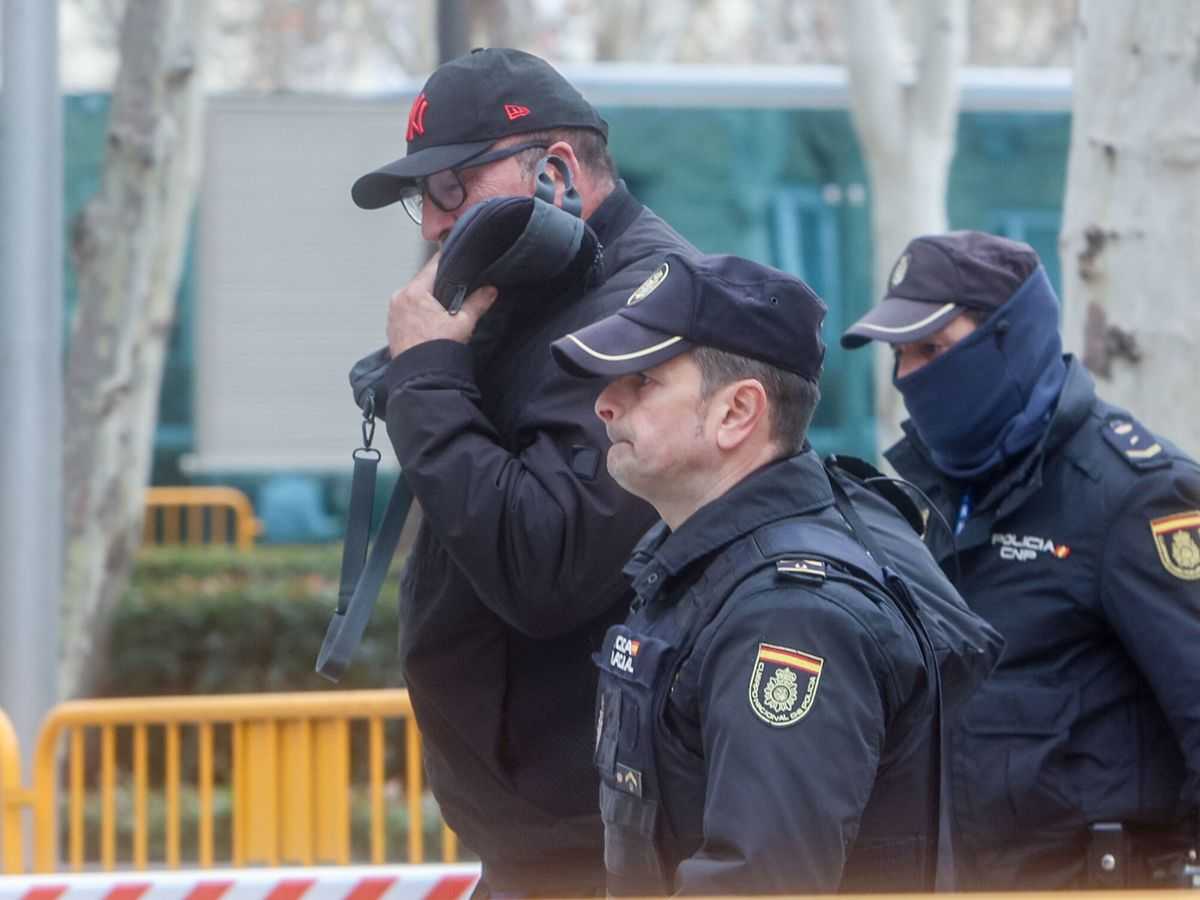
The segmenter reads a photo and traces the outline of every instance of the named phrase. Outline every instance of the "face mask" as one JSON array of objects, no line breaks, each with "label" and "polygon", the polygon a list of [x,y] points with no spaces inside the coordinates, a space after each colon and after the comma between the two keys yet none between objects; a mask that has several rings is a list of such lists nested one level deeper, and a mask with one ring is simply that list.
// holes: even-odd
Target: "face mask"
[{"label": "face mask", "polygon": [[1058,328],[1059,304],[1043,268],[1039,267],[1013,296],[972,333],[937,358],[910,375],[892,381],[902,395],[917,432],[928,447],[936,467],[951,477],[968,480],[982,475],[1033,445],[1047,428],[1066,374]]}]

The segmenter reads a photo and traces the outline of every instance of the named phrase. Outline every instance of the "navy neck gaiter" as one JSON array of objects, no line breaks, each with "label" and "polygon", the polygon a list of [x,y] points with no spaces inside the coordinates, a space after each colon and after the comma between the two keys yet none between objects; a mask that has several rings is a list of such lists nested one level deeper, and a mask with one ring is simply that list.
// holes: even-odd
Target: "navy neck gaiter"
[{"label": "navy neck gaiter", "polygon": [[912,374],[892,380],[903,397],[914,425],[938,469],[956,480],[972,480],[992,470],[1036,443],[1048,426],[1066,376],[1059,331],[1059,303],[1044,270],[1040,265],[1021,287],[978,328],[953,347]]}]

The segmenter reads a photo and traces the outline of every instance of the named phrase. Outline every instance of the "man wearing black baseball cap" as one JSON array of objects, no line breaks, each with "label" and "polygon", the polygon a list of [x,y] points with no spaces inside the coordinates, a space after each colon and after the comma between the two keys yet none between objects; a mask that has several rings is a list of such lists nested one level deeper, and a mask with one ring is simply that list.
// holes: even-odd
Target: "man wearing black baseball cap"
[{"label": "man wearing black baseball cap", "polygon": [[1187,851],[1195,849],[1200,798],[1200,641],[1200,467],[1172,445],[1096,395],[1092,378],[1076,358],[1062,353],[1058,299],[1032,247],[982,232],[964,231],[915,237],[897,260],[883,301],[844,333],[844,347],[882,340],[895,349],[895,381],[909,412],[904,438],[885,455],[900,474],[916,484],[954,528],[928,530],[928,545],[969,603],[1005,636],[1005,654],[991,681],[968,703],[952,732],[949,779],[956,813],[958,886],[965,889],[1129,887],[1179,883]]},{"label": "man wearing black baseball cap", "polygon": [[607,469],[623,487],[652,503],[663,519],[642,539],[625,570],[632,584],[632,612],[624,624],[611,627],[595,660],[601,671],[594,756],[600,775],[611,895],[807,893],[866,890],[931,890],[938,830],[936,665],[925,628],[907,615],[914,602],[962,620],[981,679],[1000,650],[985,625],[967,611],[920,542],[918,514],[900,497],[895,507],[864,483],[817,458],[804,437],[819,398],[825,307],[802,280],[730,255],[691,259],[671,254],[615,314],[553,342],[554,357],[569,372],[607,382],[595,405],[608,433]]},{"label": "man wearing black baseball cap", "polygon": [[604,249],[568,284],[485,285],[469,293],[454,316],[434,299],[439,254],[391,299],[383,373],[371,387],[404,474],[425,515],[407,562],[400,592],[402,669],[423,736],[429,781],[447,822],[483,862],[478,894],[575,896],[603,892],[602,828],[596,803],[597,781],[591,760],[596,673],[589,657],[609,624],[625,614],[619,566],[654,517],[651,508],[620,490],[603,468],[604,430],[591,411],[600,385],[568,377],[556,367],[547,348],[552,339],[617,309],[668,252],[693,253],[689,244],[635,199],[618,179],[606,145],[608,126],[582,95],[543,59],[512,49],[483,49],[446,63],[431,74],[407,117],[408,155],[359,178],[352,187],[353,201],[367,210],[400,201],[427,238],[449,251],[456,224],[485,200],[534,196],[538,164],[555,156],[560,167],[546,169],[562,199],[567,175],[580,194],[582,215]]}]

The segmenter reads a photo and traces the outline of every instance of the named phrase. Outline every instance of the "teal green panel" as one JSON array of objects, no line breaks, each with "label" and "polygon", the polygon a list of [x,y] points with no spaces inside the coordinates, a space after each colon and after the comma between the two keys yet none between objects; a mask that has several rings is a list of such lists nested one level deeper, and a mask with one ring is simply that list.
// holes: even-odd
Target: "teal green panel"
[{"label": "teal green panel", "polygon": [[1057,247],[1066,182],[1070,135],[1070,117],[1068,113],[967,112],[960,115],[957,154],[951,171],[948,194],[948,214],[951,228],[981,229],[1029,242],[1039,254],[1056,289],[1061,292],[1061,266]]},{"label": "teal green panel", "polygon": [[610,125],[610,144],[622,175],[640,198],[706,252],[739,254],[788,271],[805,279],[824,298],[830,310],[823,333],[828,346],[822,382],[823,397],[810,436],[819,450],[874,456],[870,353],[843,352],[836,342],[841,330],[869,306],[870,251],[864,170],[847,112],[764,109],[666,109],[620,108],[602,110]]},{"label": "teal green panel", "polygon": [[66,228],[65,240],[64,277],[65,307],[64,324],[68,337],[77,299],[77,286],[71,248],[71,232],[77,216],[91,197],[99,190],[104,159],[109,105],[109,96],[100,94],[68,96],[64,98],[63,122],[64,142],[64,221]]}]

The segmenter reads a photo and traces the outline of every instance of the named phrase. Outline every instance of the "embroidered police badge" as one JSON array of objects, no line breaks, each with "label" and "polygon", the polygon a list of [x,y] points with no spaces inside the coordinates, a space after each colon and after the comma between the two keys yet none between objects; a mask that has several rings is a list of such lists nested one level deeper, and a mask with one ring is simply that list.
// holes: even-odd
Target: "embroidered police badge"
[{"label": "embroidered police badge", "polygon": [[1149,524],[1162,565],[1171,574],[1178,578],[1186,580],[1200,580],[1200,509],[1151,520]]},{"label": "embroidered police badge", "polygon": [[788,648],[760,642],[749,685],[749,702],[754,713],[767,724],[778,727],[792,726],[808,713],[814,702],[824,661],[818,657]]},{"label": "embroidered police badge", "polygon": [[659,287],[666,278],[669,272],[669,265],[664,262],[631,294],[626,303],[627,306],[635,305],[643,300]]}]

